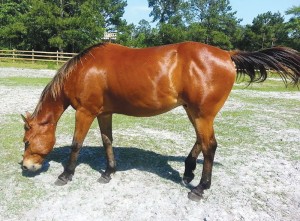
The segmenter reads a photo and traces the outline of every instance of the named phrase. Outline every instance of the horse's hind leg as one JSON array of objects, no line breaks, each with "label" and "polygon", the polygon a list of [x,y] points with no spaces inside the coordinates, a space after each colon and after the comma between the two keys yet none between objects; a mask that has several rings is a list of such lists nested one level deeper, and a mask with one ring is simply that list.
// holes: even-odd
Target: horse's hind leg
[{"label": "horse's hind leg", "polygon": [[185,183],[189,183],[194,177],[193,171],[196,167],[196,161],[199,154],[202,151],[204,158],[203,168],[202,172],[202,176],[199,185],[192,190],[189,194],[188,197],[193,200],[198,201],[201,199],[205,189],[210,188],[211,182],[212,170],[215,152],[217,147],[217,143],[214,134],[213,123],[215,115],[211,113],[209,114],[194,114],[198,112],[188,115],[195,128],[197,139],[195,144],[185,161],[185,171],[183,179]]},{"label": "horse's hind leg", "polygon": [[112,143],[113,140],[112,135],[112,114],[108,114],[110,115],[101,115],[97,117],[99,126],[100,128],[103,144],[106,154],[107,162],[107,166],[105,171],[101,176],[98,181],[101,183],[108,183],[111,179],[111,174],[115,172],[116,170],[116,163],[113,150]]},{"label": "horse's hind leg", "polygon": [[[194,174],[193,172],[196,168],[196,163],[199,153],[200,155],[201,149],[201,145],[198,141],[198,139],[197,139],[191,151],[185,161],[185,170],[183,178],[183,182],[186,184],[190,183],[194,178]],[[187,107],[184,107],[189,118],[194,127],[195,127],[195,123],[193,118]]]}]

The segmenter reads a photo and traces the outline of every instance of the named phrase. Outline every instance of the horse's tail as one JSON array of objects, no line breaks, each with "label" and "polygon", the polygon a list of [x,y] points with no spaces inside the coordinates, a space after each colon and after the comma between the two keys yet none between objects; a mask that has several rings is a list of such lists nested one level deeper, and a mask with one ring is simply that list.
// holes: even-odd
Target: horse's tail
[{"label": "horse's tail", "polygon": [[265,80],[268,76],[268,71],[274,71],[278,73],[286,84],[288,79],[292,81],[293,84],[298,85],[300,82],[300,53],[297,51],[290,48],[282,47],[275,47],[273,48],[265,49],[258,51],[252,52],[234,51],[230,51],[231,58],[235,64],[238,74],[247,74],[250,78],[250,83],[255,82],[261,82]]}]

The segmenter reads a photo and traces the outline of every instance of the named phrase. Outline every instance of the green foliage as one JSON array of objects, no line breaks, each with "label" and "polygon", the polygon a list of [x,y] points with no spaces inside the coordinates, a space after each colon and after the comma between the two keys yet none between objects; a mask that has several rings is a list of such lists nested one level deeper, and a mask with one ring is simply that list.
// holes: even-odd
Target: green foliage
[{"label": "green foliage", "polygon": [[185,40],[185,33],[183,28],[181,27],[177,27],[171,24],[161,24],[159,31],[159,39],[161,40],[161,44],[168,44],[181,42]]},{"label": "green foliage", "polygon": [[241,21],[234,17],[237,12],[232,12],[232,9],[228,0],[223,0],[219,1],[213,0],[191,0],[191,9],[190,11],[193,22],[198,22],[203,27],[205,38],[205,43],[210,44],[216,45],[225,48],[232,48],[231,39],[234,35],[237,28],[237,24]]},{"label": "green foliage", "polygon": [[285,13],[292,16],[288,23],[286,25],[286,29],[287,27],[289,38],[290,36],[288,43],[289,46],[294,48],[300,51],[300,6],[297,7],[295,6],[291,8]]},{"label": "green foliage", "polygon": [[2,48],[14,48],[28,50],[34,49],[38,50],[53,51],[58,50],[62,51],[77,52],[90,45],[100,41],[103,36],[105,30],[109,29],[113,29],[125,22],[121,18],[124,12],[124,8],[127,3],[123,0],[104,0],[100,1],[94,0],[77,1],[73,0],[53,0],[49,1],[41,0],[25,0],[20,2],[9,0],[2,3],[0,10],[0,18],[1,22],[0,35],[0,44]]},{"label": "green foliage", "polygon": [[0,48],[13,49],[57,51],[77,52],[93,44],[101,42],[105,31],[113,30],[118,32],[116,43],[134,47],[144,47],[168,44],[185,41],[197,41],[213,45],[228,50],[237,48],[251,51],[278,45],[288,46],[300,50],[300,6],[294,6],[285,13],[292,16],[288,22],[284,22],[284,17],[279,13],[266,12],[254,18],[253,23],[245,26],[240,25],[241,19],[236,17],[236,12],[232,10],[229,0],[148,0],[148,5],[151,10],[152,21],[157,22],[156,26],[145,20],[141,20],[138,25],[129,24],[122,18],[127,4],[127,0],[48,0],[25,0],[21,1],[7,0],[0,5]]},{"label": "green foliage", "polygon": [[154,22],[157,21],[160,23],[165,23],[176,14],[177,14],[180,9],[182,1],[183,0],[148,0],[149,6],[151,8],[153,8],[152,13],[151,11],[150,16],[153,16],[153,20]]},{"label": "green foliage", "polygon": [[[146,31],[140,23],[135,34],[135,38],[139,43],[136,45],[142,45],[146,46],[153,45],[158,45],[174,43],[188,40],[193,41],[198,41],[218,46],[224,48],[229,49],[233,47],[232,42],[235,42],[235,40],[238,35],[236,33],[239,28],[237,24],[241,21],[234,17],[236,12],[231,12],[232,9],[227,0],[218,1],[212,0],[192,0],[188,1],[178,0],[173,1],[153,0],[149,0],[149,7],[153,9],[149,15],[153,16],[153,21],[158,21],[157,27],[149,31],[149,27]],[[152,41],[150,45],[147,36],[152,36]],[[140,42],[144,40],[144,44]]]},{"label": "green foliage", "polygon": [[[197,41],[217,46],[226,49],[231,49],[238,48],[242,50],[258,50],[262,48],[271,47],[278,45],[288,46],[299,50],[300,46],[300,34],[299,7],[294,7],[287,11],[287,14],[294,15],[289,22],[284,22],[284,17],[279,13],[273,13],[269,12],[258,15],[253,21],[252,25],[240,26],[241,19],[235,18],[236,12],[232,10],[229,0],[223,0],[219,1],[213,0],[168,1],[168,5],[165,1],[157,0],[149,0],[149,6],[152,10],[151,14],[154,21],[159,21],[158,26],[158,36],[154,45],[166,44],[175,42],[188,40]],[[139,36],[136,37],[140,41]],[[145,46],[148,44],[145,41]],[[171,10],[176,9],[177,11]]]},{"label": "green foliage", "polygon": [[48,48],[48,40],[52,33],[54,33],[56,27],[55,25],[56,19],[59,15],[59,8],[49,2],[45,2],[41,0],[31,0],[32,4],[29,5],[29,9],[27,13],[23,15],[23,23],[26,28],[26,37],[23,38],[24,49],[47,50]]},{"label": "green foliage", "polygon": [[17,3],[13,1],[7,1],[7,3],[2,3],[0,9],[0,25],[1,23],[0,30],[0,42],[1,46],[4,46],[4,48],[18,47],[22,46],[22,38],[24,38],[26,34],[26,28],[23,23],[22,21],[23,17],[23,14],[26,13],[27,9],[28,9],[27,5],[23,2],[21,3]]},{"label": "green foliage", "polygon": [[279,13],[274,13],[269,12],[258,15],[256,18],[255,17],[251,26],[250,25],[246,26],[243,38],[240,46],[244,49],[253,50],[257,50],[262,48],[266,48],[274,46],[278,43],[276,42],[285,43],[287,40],[288,34],[284,24],[284,20],[283,16]]}]

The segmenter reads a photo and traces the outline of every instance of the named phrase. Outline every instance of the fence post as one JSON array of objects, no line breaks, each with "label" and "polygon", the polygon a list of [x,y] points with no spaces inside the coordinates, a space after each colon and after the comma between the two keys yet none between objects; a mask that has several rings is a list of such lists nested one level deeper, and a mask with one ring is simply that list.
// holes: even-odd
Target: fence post
[{"label": "fence post", "polygon": [[59,58],[58,55],[59,57],[58,51],[57,49],[56,60],[57,67],[58,65]]},{"label": "fence post", "polygon": [[64,59],[64,55],[65,57],[63,49],[60,54],[60,61],[63,61]]},{"label": "fence post", "polygon": [[32,63],[34,63],[34,49],[32,49]]},{"label": "fence post", "polygon": [[17,49],[13,49],[13,53],[12,51],[13,55],[13,64],[15,61],[15,50]]}]

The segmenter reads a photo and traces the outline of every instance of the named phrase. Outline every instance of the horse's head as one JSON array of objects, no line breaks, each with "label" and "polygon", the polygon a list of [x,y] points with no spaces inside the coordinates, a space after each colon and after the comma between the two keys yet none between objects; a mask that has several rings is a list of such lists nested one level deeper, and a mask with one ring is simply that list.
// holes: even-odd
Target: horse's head
[{"label": "horse's head", "polygon": [[25,125],[24,123],[25,134],[23,140],[25,147],[22,164],[22,170],[35,171],[41,169],[44,159],[52,150],[55,143],[55,125],[47,122],[38,122],[35,118],[31,118],[29,113],[27,112],[26,117],[22,115]]}]

